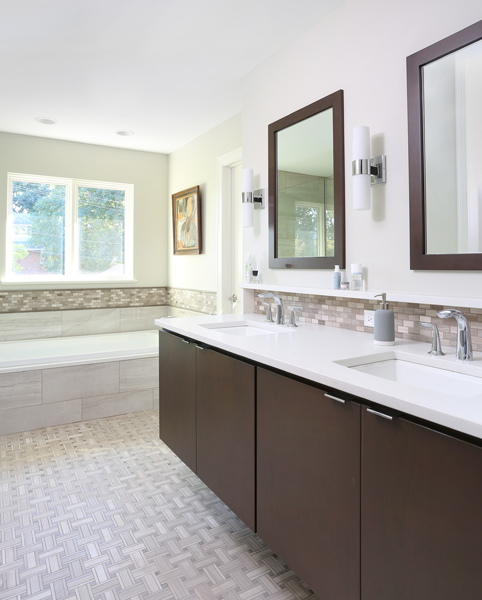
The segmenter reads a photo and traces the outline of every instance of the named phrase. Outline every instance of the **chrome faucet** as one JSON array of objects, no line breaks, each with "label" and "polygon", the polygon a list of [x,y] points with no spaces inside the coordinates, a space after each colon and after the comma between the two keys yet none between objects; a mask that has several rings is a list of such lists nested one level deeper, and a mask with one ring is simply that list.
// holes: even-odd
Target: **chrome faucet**
[{"label": "chrome faucet", "polygon": [[277,306],[276,321],[277,324],[283,324],[283,307],[281,298],[276,294],[267,292],[265,293],[258,294],[259,299],[260,298],[273,298],[275,301]]},{"label": "chrome faucet", "polygon": [[437,316],[443,319],[454,317],[457,322],[457,339],[456,360],[460,361],[473,359],[472,350],[471,335],[468,321],[465,315],[460,311],[452,309],[437,311]]}]

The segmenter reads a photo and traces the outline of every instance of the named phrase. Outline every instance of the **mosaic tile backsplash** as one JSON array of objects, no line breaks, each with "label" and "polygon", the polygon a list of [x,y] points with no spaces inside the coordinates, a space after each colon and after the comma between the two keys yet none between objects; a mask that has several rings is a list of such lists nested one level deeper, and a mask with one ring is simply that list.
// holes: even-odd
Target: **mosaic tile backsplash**
[{"label": "mosaic tile backsplash", "polygon": [[[420,326],[418,322],[433,322],[438,326],[442,345],[456,347],[456,337],[457,327],[454,319],[444,320],[437,317],[436,312],[448,308],[455,308],[462,311],[468,318],[470,326],[474,351],[482,351],[482,309],[396,302],[388,302],[390,308],[394,311],[395,321],[395,334],[397,338],[430,342],[432,334],[431,330]],[[285,321],[288,322],[290,306],[302,306],[303,310],[296,314],[299,321],[353,330],[362,332],[373,333],[373,328],[364,326],[364,310],[376,310],[380,304],[378,300],[367,300],[338,297],[319,296],[276,292],[282,299],[285,310]],[[255,312],[259,314],[265,314],[266,308],[258,297],[262,290],[255,290]]]}]

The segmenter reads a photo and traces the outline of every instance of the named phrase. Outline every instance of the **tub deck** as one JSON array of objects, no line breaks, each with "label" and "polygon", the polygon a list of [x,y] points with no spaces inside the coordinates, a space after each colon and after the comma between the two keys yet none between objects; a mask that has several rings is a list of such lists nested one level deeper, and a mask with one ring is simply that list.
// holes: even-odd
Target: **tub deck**
[{"label": "tub deck", "polygon": [[147,331],[53,338],[4,342],[0,342],[0,374],[3,373],[53,367],[58,367],[109,361],[153,357],[158,356],[158,330]]}]

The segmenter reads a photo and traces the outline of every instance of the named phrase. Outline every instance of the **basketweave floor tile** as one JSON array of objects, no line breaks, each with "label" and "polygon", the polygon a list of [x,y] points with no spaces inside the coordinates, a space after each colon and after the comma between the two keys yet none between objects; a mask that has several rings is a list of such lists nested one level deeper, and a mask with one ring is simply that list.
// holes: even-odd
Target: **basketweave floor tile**
[{"label": "basketweave floor tile", "polygon": [[158,412],[153,410],[0,436],[0,600],[305,600],[316,600],[316,596],[237,516],[182,463],[158,437]]}]

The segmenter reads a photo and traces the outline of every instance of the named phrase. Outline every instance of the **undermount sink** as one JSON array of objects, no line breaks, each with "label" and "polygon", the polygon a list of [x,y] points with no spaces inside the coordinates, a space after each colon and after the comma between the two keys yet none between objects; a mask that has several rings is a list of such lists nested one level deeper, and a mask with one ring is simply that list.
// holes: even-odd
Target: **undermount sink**
[{"label": "undermount sink", "polygon": [[210,330],[214,330],[224,334],[227,334],[242,337],[247,337],[265,335],[272,335],[289,332],[294,330],[294,328],[290,328],[272,323],[266,323],[254,321],[242,320],[244,321],[234,321],[203,324],[200,326]]},{"label": "undermount sink", "polygon": [[482,377],[475,376],[446,369],[441,365],[433,366],[417,362],[417,357],[410,358],[397,356],[393,353],[382,357],[378,355],[365,356],[336,362],[349,368],[377,377],[397,382],[417,388],[441,393],[459,397],[470,397],[482,395]]}]

